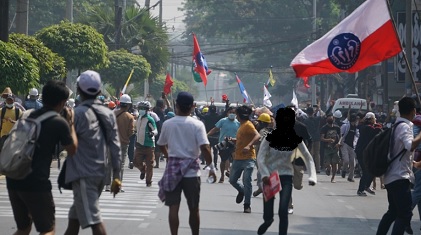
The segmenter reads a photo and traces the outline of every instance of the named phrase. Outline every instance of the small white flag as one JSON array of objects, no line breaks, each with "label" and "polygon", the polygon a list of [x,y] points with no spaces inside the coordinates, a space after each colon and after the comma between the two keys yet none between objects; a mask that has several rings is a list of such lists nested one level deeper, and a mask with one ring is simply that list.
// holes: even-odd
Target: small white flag
[{"label": "small white flag", "polygon": [[298,109],[298,100],[295,93],[295,91],[293,88],[293,97],[291,101],[291,105],[294,105],[296,109],[297,107]]},{"label": "small white flag", "polygon": [[263,104],[268,107],[270,107],[268,108],[272,107],[272,104],[270,100],[271,96],[271,95],[267,89],[265,85],[264,84],[263,90],[264,88],[264,93]]},{"label": "small white flag", "polygon": [[326,103],[326,109],[329,109],[330,105],[331,95],[329,95],[329,96]]}]

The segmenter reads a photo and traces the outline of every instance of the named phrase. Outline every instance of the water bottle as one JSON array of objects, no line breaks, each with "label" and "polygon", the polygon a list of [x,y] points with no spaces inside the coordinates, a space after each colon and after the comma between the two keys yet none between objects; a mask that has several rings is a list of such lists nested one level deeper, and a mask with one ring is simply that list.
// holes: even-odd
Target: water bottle
[{"label": "water bottle", "polygon": [[[207,179],[207,183],[212,184],[216,182],[216,179],[214,175],[209,175]],[[210,171],[215,171],[208,166],[206,168],[209,174]]]},{"label": "water bottle", "polygon": [[216,181],[214,176],[212,175],[211,175],[207,178],[207,182],[210,184],[216,183],[214,182]]}]

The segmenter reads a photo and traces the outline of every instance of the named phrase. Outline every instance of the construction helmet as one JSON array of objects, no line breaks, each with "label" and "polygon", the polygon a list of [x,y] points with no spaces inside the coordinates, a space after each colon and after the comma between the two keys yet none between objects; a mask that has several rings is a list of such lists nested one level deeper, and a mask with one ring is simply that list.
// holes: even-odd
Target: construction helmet
[{"label": "construction helmet", "polygon": [[149,101],[142,101],[140,102],[139,102],[137,106],[139,110],[140,109],[149,110],[151,107],[151,105]]},{"label": "construction helmet", "polygon": [[206,113],[210,110],[208,109],[210,108],[206,107],[202,109],[202,113]]},{"label": "construction helmet", "polygon": [[120,98],[120,103],[131,104],[132,102],[130,96],[126,94],[123,94]]},{"label": "construction helmet", "polygon": [[38,96],[38,90],[35,88],[31,88],[29,92],[29,95],[34,96]]},{"label": "construction helmet", "polygon": [[271,119],[270,115],[266,113],[262,113],[258,118],[257,120],[260,121],[267,123],[271,123]]},{"label": "construction helmet", "polygon": [[108,103],[108,108],[113,109],[117,106],[116,105],[115,102],[111,101]]},{"label": "construction helmet", "polygon": [[342,114],[340,110],[336,110],[333,114],[333,117],[338,118],[342,118]]}]

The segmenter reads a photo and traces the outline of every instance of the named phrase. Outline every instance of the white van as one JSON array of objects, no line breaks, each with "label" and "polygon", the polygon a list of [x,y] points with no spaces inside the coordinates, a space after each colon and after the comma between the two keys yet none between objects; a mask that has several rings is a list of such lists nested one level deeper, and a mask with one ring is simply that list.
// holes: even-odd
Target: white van
[{"label": "white van", "polygon": [[346,98],[340,98],[336,100],[334,105],[332,109],[332,113],[339,109],[342,112],[347,112],[349,108],[350,104],[351,106],[351,111],[357,112],[357,111],[361,109],[361,111],[365,113],[366,112],[368,111],[368,108],[366,99],[358,98],[359,97],[353,94],[349,94]]},{"label": "white van", "polygon": [[[213,103],[216,107],[218,112],[220,112],[225,109],[226,103],[220,102],[215,102]],[[201,101],[196,101],[195,104],[196,102],[196,107],[207,106],[211,105],[211,102]],[[230,107],[236,107],[238,106],[237,103],[230,103]]]}]

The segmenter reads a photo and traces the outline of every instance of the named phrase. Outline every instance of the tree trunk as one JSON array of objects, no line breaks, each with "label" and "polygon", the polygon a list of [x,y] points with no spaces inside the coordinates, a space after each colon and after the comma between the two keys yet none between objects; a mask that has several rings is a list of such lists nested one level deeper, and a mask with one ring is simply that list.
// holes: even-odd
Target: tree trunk
[{"label": "tree trunk", "polygon": [[17,0],[16,15],[16,32],[19,33],[27,35],[28,33],[28,24],[29,4],[29,0]]},{"label": "tree trunk", "polygon": [[9,23],[8,25],[9,19],[9,0],[0,0],[0,40],[6,42],[8,42],[9,28]]}]

